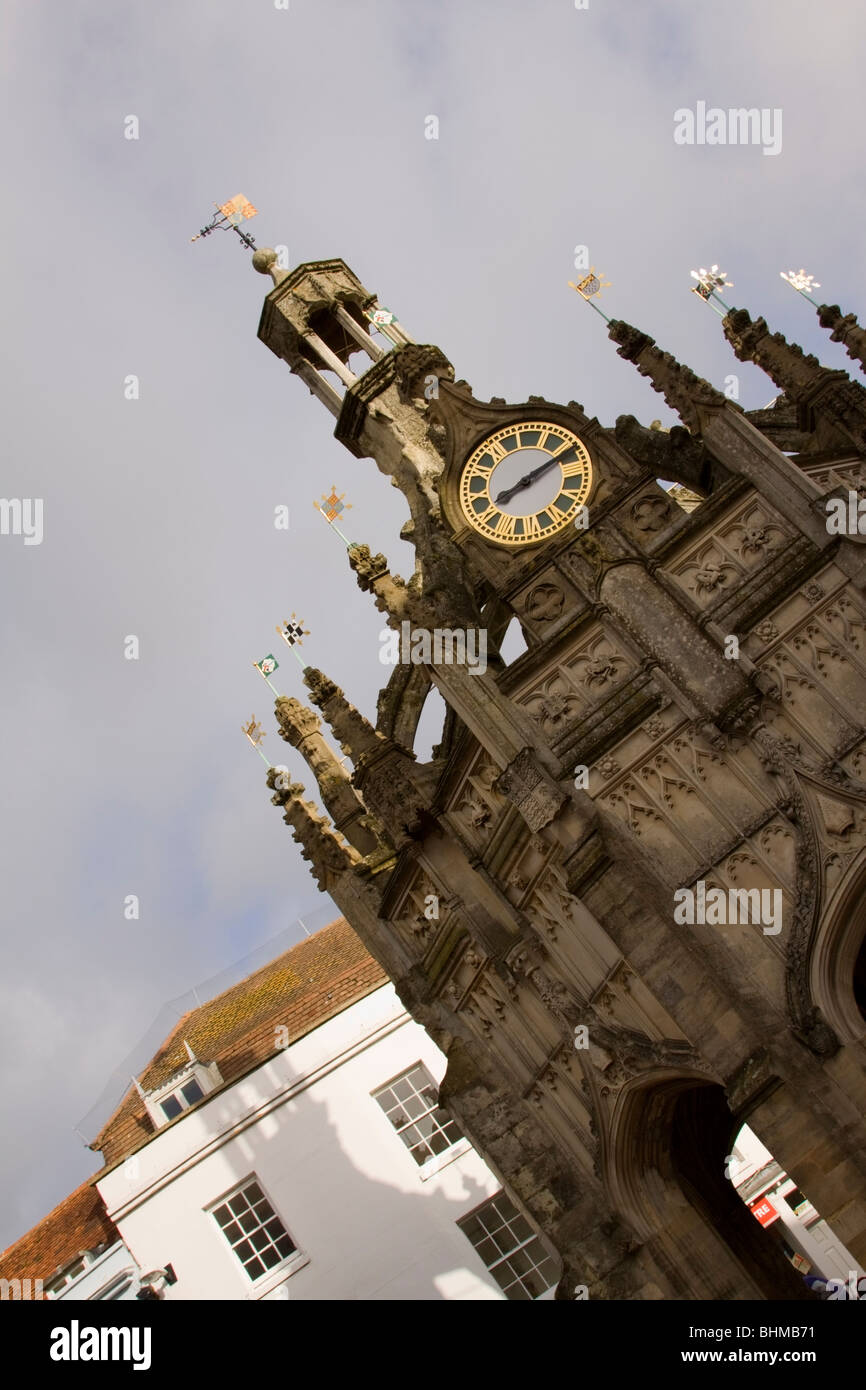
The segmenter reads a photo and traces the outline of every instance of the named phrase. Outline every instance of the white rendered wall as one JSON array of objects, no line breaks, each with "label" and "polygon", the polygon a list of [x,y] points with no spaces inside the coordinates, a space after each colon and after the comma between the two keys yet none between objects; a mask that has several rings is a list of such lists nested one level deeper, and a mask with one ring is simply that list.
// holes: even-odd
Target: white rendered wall
[{"label": "white rendered wall", "polygon": [[[296,1300],[502,1299],[502,1295],[455,1221],[498,1191],[500,1184],[471,1146],[426,1179],[370,1093],[421,1060],[438,1084],[446,1068],[444,1055],[407,1014],[389,983],[335,1017],[211,1100],[178,1120],[97,1184],[110,1213],[142,1269],[173,1265],[178,1282],[165,1293],[168,1299],[256,1299],[268,1295]],[[206,1207],[254,1173],[295,1242],[310,1262],[287,1277],[282,1271],[252,1284]]]}]

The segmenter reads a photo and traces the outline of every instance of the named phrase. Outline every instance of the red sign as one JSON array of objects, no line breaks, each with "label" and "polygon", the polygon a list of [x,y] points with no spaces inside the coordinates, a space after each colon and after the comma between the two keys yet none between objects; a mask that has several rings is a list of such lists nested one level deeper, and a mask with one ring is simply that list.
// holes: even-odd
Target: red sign
[{"label": "red sign", "polygon": [[770,1201],[766,1198],[762,1198],[750,1205],[750,1209],[763,1227],[767,1227],[779,1218],[779,1214]]}]

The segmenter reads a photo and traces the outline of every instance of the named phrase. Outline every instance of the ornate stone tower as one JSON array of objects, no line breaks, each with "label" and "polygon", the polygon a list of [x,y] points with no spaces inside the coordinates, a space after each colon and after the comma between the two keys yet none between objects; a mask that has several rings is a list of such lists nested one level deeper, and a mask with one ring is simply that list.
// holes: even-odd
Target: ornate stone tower
[{"label": "ornate stone tower", "polygon": [[[734,310],[723,325],[737,356],[760,364],[784,392],[770,409],[747,414],[628,324],[613,321],[609,335],[683,420],[669,432],[646,429],[630,416],[605,429],[576,403],[477,401],[437,347],[416,345],[396,322],[385,322],[386,350],[369,335],[369,313],[378,303],[339,259],[278,271],[273,252],[256,252],[255,267],[273,277],[258,335],[336,416],[336,437],[360,460],[371,458],[408,498],[417,569],[405,583],[362,544],[347,550],[358,581],[395,630],[446,634],[452,645],[428,646],[423,663],[396,664],[372,727],[322,672],[306,669],[310,697],[352,763],[351,776],[328,749],[315,714],[295,700],[277,700],[279,729],[309,762],[334,827],[271,771],[269,782],[311,870],[394,980],[403,1001],[449,1056],[442,1096],[479,1149],[544,1228],[565,1263],[559,1297],[581,1284],[596,1298],[806,1298],[802,1282],[726,1181],[726,1156],[746,1120],[861,1263],[866,1261],[866,727],[866,536],[828,531],[827,498],[866,494],[866,390]],[[432,685],[449,706],[439,746],[426,764],[411,751],[420,713]],[[819,311],[862,363],[863,336],[849,316]],[[497,647],[516,616],[528,649],[506,666]],[[461,659],[455,637],[486,637],[487,667]],[[688,512],[655,480],[677,481],[702,500]]]}]

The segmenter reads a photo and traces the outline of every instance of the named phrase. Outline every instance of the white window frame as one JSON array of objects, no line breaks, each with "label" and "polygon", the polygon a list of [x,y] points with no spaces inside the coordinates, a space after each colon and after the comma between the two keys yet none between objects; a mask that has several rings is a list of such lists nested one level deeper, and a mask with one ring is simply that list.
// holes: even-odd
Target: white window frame
[{"label": "white window frame", "polygon": [[[206,1065],[196,1060],[175,1074],[160,1086],[144,1093],[143,1097],[149,1114],[157,1128],[161,1128],[181,1118],[185,1112],[198,1105],[223,1082],[216,1062]],[[202,1093],[201,1098],[190,1103],[182,1093],[182,1087],[192,1080],[196,1081]],[[161,1104],[173,1095],[181,1106],[180,1114],[169,1119],[162,1109]]]},{"label": "white window frame", "polygon": [[[457,1220],[456,1224],[489,1275],[493,1278],[493,1270],[508,1260],[535,1240],[539,1241],[545,1252],[545,1256],[559,1266],[559,1271],[553,1283],[548,1285],[542,1292],[527,1300],[519,1300],[509,1299],[508,1293],[493,1279],[503,1298],[507,1301],[539,1301],[552,1297],[562,1273],[562,1263],[555,1251],[551,1247],[541,1231],[523,1208],[505,1188],[493,1194]],[[463,1222],[475,1217],[501,1198],[505,1198],[530,1228],[530,1235],[488,1265],[475,1244],[463,1229]],[[522,1279],[519,1274],[513,1283]],[[489,1238],[495,1241],[495,1235],[491,1234]]]},{"label": "white window frame", "polygon": [[[251,1172],[204,1209],[221,1249],[227,1253],[236,1272],[247,1292],[247,1299],[257,1300],[310,1262],[309,1255],[298,1246],[294,1234],[289,1229],[281,1213],[262,1180],[255,1172]],[[279,1263],[254,1279],[250,1275],[215,1215],[217,1209],[247,1188],[252,1182],[257,1184],[283,1229],[296,1248]]]},{"label": "white window frame", "polygon": [[[444,1109],[439,1099],[439,1084],[423,1060],[418,1059],[386,1082],[375,1088],[371,1095],[379,1113],[387,1122],[393,1134],[401,1139],[401,1147],[423,1182],[437,1174],[441,1169],[472,1149],[471,1142],[462,1134],[439,1154],[431,1154],[419,1165],[411,1149],[402,1139],[403,1132],[437,1110]],[[424,1072],[436,1096],[436,1103],[419,1116],[407,1119],[407,1123],[398,1130],[378,1099],[383,1093],[400,1081],[407,1080],[411,1073],[419,1068]],[[457,1119],[449,1114],[449,1122],[459,1127]]]}]

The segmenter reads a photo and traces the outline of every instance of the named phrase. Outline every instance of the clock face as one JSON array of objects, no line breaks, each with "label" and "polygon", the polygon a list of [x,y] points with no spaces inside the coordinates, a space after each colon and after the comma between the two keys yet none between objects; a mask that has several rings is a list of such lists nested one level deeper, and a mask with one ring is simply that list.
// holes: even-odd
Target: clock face
[{"label": "clock face", "polygon": [[592,482],[592,464],[587,450],[578,437],[562,426],[538,421],[514,423],[490,435],[473,453],[464,467],[459,486],[460,506],[466,520],[482,537],[511,548],[535,544],[556,534],[572,524],[589,493]]}]

